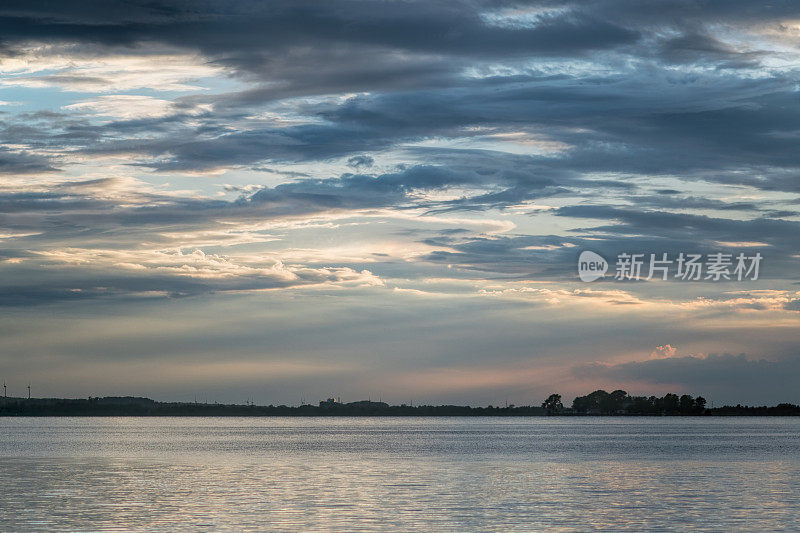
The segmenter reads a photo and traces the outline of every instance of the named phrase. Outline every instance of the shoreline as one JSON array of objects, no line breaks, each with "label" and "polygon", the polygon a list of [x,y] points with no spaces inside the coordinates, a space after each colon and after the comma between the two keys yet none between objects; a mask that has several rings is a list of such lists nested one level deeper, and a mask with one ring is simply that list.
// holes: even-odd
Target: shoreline
[{"label": "shoreline", "polygon": [[607,412],[578,412],[566,409],[559,412],[554,412],[538,406],[477,407],[453,405],[390,405],[383,402],[363,401],[348,403],[336,403],[322,402],[318,405],[289,406],[285,405],[219,404],[179,402],[158,402],[147,398],[129,397],[94,398],[84,399],[38,398],[0,398],[0,417],[306,417],[539,417],[663,417],[800,416],[800,406],[789,404],[780,404],[776,406],[725,406],[685,412],[644,413],[619,411]]}]

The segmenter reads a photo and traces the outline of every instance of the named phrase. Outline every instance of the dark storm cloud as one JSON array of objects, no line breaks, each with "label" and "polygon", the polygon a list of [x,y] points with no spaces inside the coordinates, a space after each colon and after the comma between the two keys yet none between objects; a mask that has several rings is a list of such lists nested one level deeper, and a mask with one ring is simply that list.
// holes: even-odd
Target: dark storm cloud
[{"label": "dark storm cloud", "polygon": [[[665,50],[686,50],[722,55],[725,62],[735,51],[701,31],[707,23],[759,23],[796,15],[800,10],[794,1],[772,2],[767,7],[747,2],[647,2],[615,0],[586,3],[549,1],[543,2],[444,1],[440,2],[375,2],[344,0],[326,3],[296,1],[263,3],[205,2],[105,2],[89,7],[85,2],[4,2],[2,12],[3,40],[7,47],[24,40],[73,41],[111,45],[130,45],[144,41],[157,41],[201,49],[206,54],[257,72],[274,52],[297,48],[378,47],[418,53],[507,58],[514,55],[575,55],[585,51],[634,44],[644,30],[668,28],[682,30],[682,36],[667,35]],[[544,9],[527,22],[502,19],[503,11],[534,9]],[[500,13],[494,22],[490,15]]]},{"label": "dark storm cloud", "polygon": [[30,39],[80,41],[110,45],[126,45],[152,40],[199,48],[205,53],[253,69],[261,66],[262,55],[292,47],[376,46],[417,52],[506,57],[510,54],[553,53],[571,54],[591,49],[601,49],[635,41],[639,33],[584,12],[545,16],[533,27],[510,27],[487,24],[480,12],[499,4],[455,1],[435,2],[375,2],[342,0],[330,3],[296,1],[262,4],[223,2],[107,2],[88,8],[83,2],[4,2],[0,22],[4,42],[9,44]]}]

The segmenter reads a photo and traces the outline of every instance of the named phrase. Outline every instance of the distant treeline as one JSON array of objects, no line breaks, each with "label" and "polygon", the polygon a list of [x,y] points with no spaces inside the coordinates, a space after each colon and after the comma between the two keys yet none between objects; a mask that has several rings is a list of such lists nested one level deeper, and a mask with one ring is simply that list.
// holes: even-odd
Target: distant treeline
[{"label": "distant treeline", "polygon": [[84,399],[31,399],[9,398],[4,402],[0,397],[0,416],[533,416],[546,414],[546,410],[539,406],[476,407],[449,405],[390,405],[384,402],[364,401],[341,403],[330,399],[315,405],[310,404],[298,406],[274,405],[262,406],[252,405],[185,402],[157,402],[148,398],[132,397],[105,397]]},{"label": "distant treeline", "polygon": [[253,405],[183,402],[157,402],[148,398],[132,397],[91,397],[87,399],[0,398],[0,416],[548,416],[580,416],[597,415],[612,416],[639,415],[692,416],[715,415],[732,416],[763,415],[800,416],[800,406],[784,403],[771,407],[727,406],[709,409],[703,397],[669,394],[662,397],[629,396],[625,391],[617,390],[609,393],[600,389],[587,395],[576,397],[571,407],[564,407],[559,394],[550,395],[540,406],[469,407],[453,405],[390,405],[384,402],[362,401],[343,403],[330,399],[311,405],[292,406],[280,405],[257,406]]}]

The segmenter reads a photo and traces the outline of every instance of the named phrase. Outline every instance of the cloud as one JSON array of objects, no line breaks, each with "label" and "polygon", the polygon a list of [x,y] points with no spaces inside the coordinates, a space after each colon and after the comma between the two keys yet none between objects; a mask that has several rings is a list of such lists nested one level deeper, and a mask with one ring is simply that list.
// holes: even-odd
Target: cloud
[{"label": "cloud", "polygon": [[65,110],[82,112],[92,115],[112,117],[123,119],[162,117],[171,114],[171,101],[147,96],[137,95],[107,95],[65,106]]},{"label": "cloud", "polygon": [[695,32],[686,32],[679,36],[668,39],[661,44],[660,55],[665,61],[675,63],[714,63],[719,68],[747,68],[757,66],[759,60],[764,54],[758,51],[738,50],[734,47],[707,33]]},{"label": "cloud", "polygon": [[56,170],[49,158],[24,151],[13,151],[4,147],[0,147],[0,173],[5,174],[26,174],[52,172]]},{"label": "cloud", "polygon": [[649,355],[653,358],[664,358],[673,357],[676,353],[676,348],[668,344],[666,345],[659,346]]},{"label": "cloud", "polygon": [[215,254],[206,254],[198,249],[186,254],[181,250],[127,250],[75,249],[67,248],[38,252],[27,256],[23,264],[6,269],[8,277],[0,285],[0,304],[5,306],[46,304],[62,300],[184,297],[217,292],[240,292],[336,285],[362,287],[382,286],[384,282],[367,270],[357,271],[344,267],[315,268],[285,265],[279,260],[238,260]]},{"label": "cloud", "polygon": [[[704,338],[703,352],[730,350],[733,337],[750,353],[764,353],[767,363],[719,356],[734,368],[751,369],[765,395],[790,369],[785,340],[797,325],[798,138],[797,74],[800,9],[796,3],[704,2],[687,7],[682,0],[645,3],[628,0],[556,1],[528,5],[480,0],[411,1],[159,2],[49,3],[9,0],[0,7],[1,98],[16,103],[0,110],[0,270],[0,304],[31,309],[30,331],[46,320],[39,304],[86,310],[96,305],[117,312],[143,301],[161,310],[180,300],[219,302],[267,295],[283,305],[298,296],[296,316],[317,312],[346,321],[328,329],[345,355],[360,345],[373,358],[386,322],[372,321],[375,297],[403,299],[393,324],[414,305],[421,320],[396,339],[399,359],[410,365],[403,338],[425,338],[451,359],[440,364],[457,375],[462,359],[486,367],[485,354],[534,359],[551,358],[563,374],[580,357],[620,361],[619,338],[657,356],[624,367],[606,362],[594,369],[597,379],[655,379],[661,370],[690,385],[689,368],[706,375],[726,366],[712,358],[678,357],[675,346],[697,353],[691,339]],[[620,253],[717,252],[720,248],[764,255],[760,280],[749,284],[600,281],[588,288],[575,277],[576,256],[588,248],[610,259]],[[286,326],[287,341],[331,355],[333,349],[326,339]],[[249,345],[241,340],[262,330],[253,328],[225,340],[234,348],[263,352],[279,331]],[[370,309],[347,323],[341,300]],[[36,353],[36,332],[13,337]],[[504,368],[493,380],[521,387]],[[476,326],[497,310],[489,335]],[[395,362],[393,369],[410,377],[421,373]],[[549,343],[540,340],[552,331],[566,333]],[[727,323],[741,332],[720,334]],[[430,354],[421,340],[414,352]],[[459,314],[464,305],[481,312]],[[436,333],[418,334],[435,323]]]},{"label": "cloud", "polygon": [[784,304],[784,308],[788,310],[795,311],[800,311],[800,299],[795,299],[788,301]]},{"label": "cloud", "polygon": [[99,47],[83,46],[73,41],[56,44],[23,44],[3,58],[4,76],[0,83],[4,87],[20,87],[36,89],[53,88],[68,91],[105,93],[146,89],[181,92],[198,91],[204,88],[198,79],[221,75],[226,72],[223,67],[207,62],[202,56],[166,46],[146,45],[131,49],[110,49]]},{"label": "cloud", "polygon": [[302,179],[258,191],[241,201],[252,204],[268,204],[278,208],[293,205],[296,209],[308,211],[330,209],[356,209],[393,206],[400,207],[414,202],[413,192],[433,190],[479,182],[479,176],[472,174],[454,172],[445,167],[426,165],[418,165],[397,172],[382,174],[377,176],[361,174],[344,174],[337,178],[319,180],[309,179]]},{"label": "cloud", "polygon": [[575,12],[561,15],[557,13],[544,17],[533,27],[511,27],[488,24],[479,14],[480,5],[449,1],[435,4],[415,2],[413,10],[401,2],[374,3],[362,1],[351,1],[322,6],[312,2],[279,3],[268,6],[246,6],[233,3],[215,4],[206,1],[190,7],[178,2],[121,6],[113,2],[91,11],[74,2],[43,6],[6,4],[2,12],[6,42],[36,38],[53,42],[64,40],[103,44],[107,46],[129,45],[144,41],[159,41],[177,45],[198,47],[204,54],[226,56],[249,47],[253,51],[244,57],[227,59],[256,68],[261,53],[304,45],[314,47],[383,46],[421,53],[442,52],[453,54],[499,57],[537,52],[547,54],[574,53],[589,49],[603,49],[635,41],[639,33],[605,20]]},{"label": "cloud", "polygon": [[361,155],[359,156],[354,156],[348,159],[348,165],[355,168],[364,167],[369,167],[374,164],[374,160],[371,156]]}]

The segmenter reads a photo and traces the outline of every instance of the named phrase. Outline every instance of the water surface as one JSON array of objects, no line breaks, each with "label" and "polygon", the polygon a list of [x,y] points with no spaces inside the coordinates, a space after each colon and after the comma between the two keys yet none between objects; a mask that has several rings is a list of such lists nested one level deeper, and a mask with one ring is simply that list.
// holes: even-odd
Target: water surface
[{"label": "water surface", "polygon": [[48,530],[199,531],[237,530],[436,531],[703,530],[713,531],[800,530],[800,418],[189,418],[0,418],[0,531]]}]

